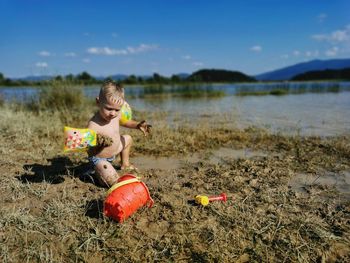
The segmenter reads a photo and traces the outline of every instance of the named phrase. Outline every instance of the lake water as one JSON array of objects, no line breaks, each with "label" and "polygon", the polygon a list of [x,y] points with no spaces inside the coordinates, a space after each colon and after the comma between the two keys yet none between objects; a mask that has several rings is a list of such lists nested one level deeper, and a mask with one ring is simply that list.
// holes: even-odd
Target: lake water
[{"label": "lake water", "polygon": [[[204,85],[196,87],[196,89],[211,90],[217,90],[225,92],[226,96],[215,98],[195,98],[191,99],[178,97],[165,96],[159,97],[143,96],[149,94],[150,90],[142,86],[125,87],[127,100],[132,107],[140,111],[165,112],[170,115],[184,115],[193,120],[203,117],[209,118],[210,115],[215,115],[217,119],[223,114],[230,115],[235,121],[234,125],[243,128],[253,125],[291,134],[314,135],[319,135],[323,136],[349,134],[350,130],[350,81],[341,83],[301,83],[247,84]],[[2,87],[0,91],[0,96],[6,101],[16,100],[25,101],[36,96],[38,89],[31,87]],[[288,89],[290,93],[282,96],[267,95],[263,96],[235,96],[239,92],[268,91],[276,89]],[[84,87],[84,93],[90,97],[96,97],[100,87]],[[158,93],[172,93],[181,87],[176,88],[165,85]]]}]

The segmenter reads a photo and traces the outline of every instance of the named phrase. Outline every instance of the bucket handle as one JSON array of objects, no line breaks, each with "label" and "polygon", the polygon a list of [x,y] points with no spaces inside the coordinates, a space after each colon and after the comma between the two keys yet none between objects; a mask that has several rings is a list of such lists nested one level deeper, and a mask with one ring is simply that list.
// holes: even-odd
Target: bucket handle
[{"label": "bucket handle", "polygon": [[146,183],[141,182],[142,186],[143,185],[147,192],[148,196],[148,202],[147,200],[148,204],[148,208],[151,208],[154,204],[154,200],[152,199],[148,188],[145,184]]},{"label": "bucket handle", "polygon": [[140,182],[141,181],[137,178],[135,178],[131,179],[125,180],[113,185],[107,192],[107,196],[108,195],[116,189],[122,186],[136,182]]}]

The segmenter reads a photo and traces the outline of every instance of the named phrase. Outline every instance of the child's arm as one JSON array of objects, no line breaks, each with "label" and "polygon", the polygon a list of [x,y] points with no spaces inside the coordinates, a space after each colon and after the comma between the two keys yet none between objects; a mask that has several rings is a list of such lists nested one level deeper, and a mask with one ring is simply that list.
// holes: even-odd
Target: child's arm
[{"label": "child's arm", "polygon": [[147,136],[150,132],[150,127],[151,129],[152,125],[146,123],[146,121],[144,120],[140,122],[138,122],[133,120],[129,120],[122,124],[120,124],[124,127],[134,129],[138,129],[142,131],[145,136]]}]

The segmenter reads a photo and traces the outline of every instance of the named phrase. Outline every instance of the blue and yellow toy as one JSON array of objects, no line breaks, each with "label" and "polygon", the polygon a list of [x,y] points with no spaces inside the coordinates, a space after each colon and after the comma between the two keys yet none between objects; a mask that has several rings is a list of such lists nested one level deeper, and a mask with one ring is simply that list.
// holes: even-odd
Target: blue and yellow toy
[{"label": "blue and yellow toy", "polygon": [[83,129],[67,127],[68,126],[64,127],[64,152],[75,151],[85,151],[89,148],[87,147],[96,146],[97,144],[97,136],[96,132],[90,129]]},{"label": "blue and yellow toy", "polygon": [[132,119],[132,110],[129,104],[125,101],[121,109],[121,115],[119,123],[123,125],[124,124],[128,121]]}]

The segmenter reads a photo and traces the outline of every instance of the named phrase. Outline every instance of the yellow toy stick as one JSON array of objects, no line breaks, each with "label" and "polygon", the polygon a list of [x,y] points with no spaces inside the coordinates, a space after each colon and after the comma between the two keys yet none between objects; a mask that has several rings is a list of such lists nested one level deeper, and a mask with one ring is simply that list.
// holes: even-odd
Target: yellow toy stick
[{"label": "yellow toy stick", "polygon": [[97,144],[97,136],[96,132],[90,129],[83,129],[67,127],[68,126],[64,127],[64,152],[75,151],[86,151],[89,147],[96,146]]},{"label": "yellow toy stick", "polygon": [[223,193],[219,196],[213,196],[211,197],[200,195],[195,196],[195,202],[200,205],[205,206],[209,204],[209,202],[216,201],[221,201],[225,202],[227,201],[227,197],[225,193]]}]

